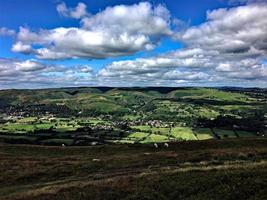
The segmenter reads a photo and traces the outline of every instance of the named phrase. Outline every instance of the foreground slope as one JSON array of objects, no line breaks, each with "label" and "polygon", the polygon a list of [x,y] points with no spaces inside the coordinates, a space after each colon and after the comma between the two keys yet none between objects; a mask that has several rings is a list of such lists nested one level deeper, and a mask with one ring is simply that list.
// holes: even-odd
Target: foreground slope
[{"label": "foreground slope", "polygon": [[267,139],[227,139],[206,141],[171,143],[168,147],[160,146],[156,148],[152,145],[107,145],[92,147],[53,147],[18,145],[0,145],[1,174],[0,179],[0,199],[16,200],[28,200],[69,199],[73,200],[80,199],[186,199],[214,199],[219,200],[242,199],[261,200],[266,199],[267,189]]}]

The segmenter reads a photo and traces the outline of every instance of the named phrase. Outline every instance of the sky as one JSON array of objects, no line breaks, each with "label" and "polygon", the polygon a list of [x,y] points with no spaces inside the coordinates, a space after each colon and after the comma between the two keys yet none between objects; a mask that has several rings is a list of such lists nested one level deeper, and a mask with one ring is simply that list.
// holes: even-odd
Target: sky
[{"label": "sky", "polygon": [[0,89],[19,88],[52,88],[56,87],[93,86],[129,87],[136,86],[144,87],[149,86],[166,86],[170,87],[189,86],[218,87],[223,86],[250,87],[267,87],[267,0],[150,0],[146,1],[126,0],[67,0],[63,1],[59,0],[6,0],[0,2]]}]

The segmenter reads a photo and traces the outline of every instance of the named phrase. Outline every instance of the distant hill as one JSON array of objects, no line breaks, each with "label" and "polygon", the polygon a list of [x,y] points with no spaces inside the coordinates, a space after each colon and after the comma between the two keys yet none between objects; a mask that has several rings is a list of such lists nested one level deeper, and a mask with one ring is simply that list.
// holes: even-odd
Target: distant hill
[{"label": "distant hill", "polygon": [[29,115],[38,115],[46,113],[51,113],[56,115],[68,117],[75,116],[79,113],[83,116],[88,116],[111,115],[116,118],[124,119],[128,118],[141,119],[149,119],[181,121],[192,122],[200,118],[213,118],[219,115],[227,115],[239,118],[244,118],[244,116],[264,115],[267,111],[267,94],[266,89],[254,88],[234,88],[230,87],[214,88],[180,87],[123,87],[119,88],[111,87],[73,87],[69,88],[37,89],[32,90],[28,89],[20,90],[13,89],[9,90],[0,90],[0,109],[2,113],[15,113],[19,111],[25,112]]}]

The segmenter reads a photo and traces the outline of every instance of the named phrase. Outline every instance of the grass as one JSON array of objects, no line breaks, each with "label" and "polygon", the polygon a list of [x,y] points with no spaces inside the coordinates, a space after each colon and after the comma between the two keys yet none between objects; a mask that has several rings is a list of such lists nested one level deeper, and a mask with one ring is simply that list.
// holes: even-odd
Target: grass
[{"label": "grass", "polygon": [[197,139],[193,133],[192,129],[188,127],[175,127],[171,129],[171,135],[178,139],[187,140],[197,140]]},{"label": "grass", "polygon": [[112,140],[108,142],[114,143],[123,144],[133,144],[136,142],[128,138],[124,138],[126,139],[116,140]]},{"label": "grass", "polygon": [[94,102],[89,103],[91,104],[84,104],[86,105],[86,109],[94,110],[102,113],[120,112],[126,112],[127,110],[127,109],[119,105],[114,102],[105,101],[101,100],[97,100]]},{"label": "grass", "polygon": [[253,99],[251,99],[247,96],[243,94],[235,93],[231,93],[223,91],[220,91],[216,89],[198,88],[189,88],[191,89],[180,90],[176,90],[169,95],[181,98],[201,99],[206,99],[224,101],[235,101],[246,102]]},{"label": "grass", "polygon": [[150,135],[145,138],[145,139],[140,142],[141,143],[160,143],[169,141],[168,137],[163,135],[154,134],[150,134]]},{"label": "grass", "polygon": [[1,129],[3,130],[7,130],[7,131],[12,133],[21,132],[27,133],[28,132],[33,132],[34,130],[34,125],[30,124],[18,123],[7,123],[3,125],[2,125]]},{"label": "grass", "polygon": [[[37,118],[31,117],[27,117],[29,118],[25,118],[15,121],[17,122],[11,123],[0,124],[0,131],[8,133],[25,133],[23,134],[31,133],[36,130],[47,130],[51,128],[51,127],[57,131],[60,132],[70,131],[74,131],[81,126],[76,123],[76,121],[64,118],[56,118],[56,122],[51,122],[48,120],[37,120]],[[104,122],[100,120],[95,120],[91,122],[96,124],[102,122]]]},{"label": "grass", "polygon": [[198,128],[194,130],[194,132],[197,136],[198,139],[201,140],[213,139],[214,138],[212,133],[210,129],[208,128]]},{"label": "grass", "polygon": [[32,123],[36,121],[38,119],[35,117],[25,117],[21,119],[18,119],[17,122],[19,123]]},{"label": "grass", "polygon": [[152,144],[142,145],[108,145],[89,147],[55,147],[20,145],[0,145],[1,172],[0,181],[0,199],[13,200],[50,200],[107,199],[183,199],[191,200],[196,199],[206,200],[211,199],[221,200],[248,199],[260,200],[266,199],[267,189],[267,139],[259,139],[243,138],[245,139],[225,140],[186,141],[177,143],[170,143],[168,148],[159,145],[156,149]]},{"label": "grass", "polygon": [[[83,186],[74,186],[70,189],[64,188],[57,193],[55,192],[44,197],[40,195],[32,199],[42,198],[40,200],[57,199],[62,199],[66,198],[73,199],[136,199],[145,199],[149,200],[160,199],[199,199],[203,200],[210,199],[222,200],[243,199],[252,199],[259,200],[266,199],[266,189],[264,188],[267,177],[266,175],[267,170],[254,168],[246,169],[243,168],[235,170],[226,170],[206,172],[200,171],[193,171],[181,173],[177,172],[162,173],[154,175],[144,175],[140,177],[123,177],[106,181],[104,180],[99,183],[94,183]],[[256,183],[251,186],[251,182]],[[261,173],[265,174],[261,177]],[[241,181],[243,184],[239,185]],[[257,192],[255,188],[259,189]]]},{"label": "grass", "polygon": [[[140,130],[141,132],[143,131],[148,133],[151,132],[153,136],[154,135],[158,135],[157,136],[159,139],[152,140],[154,139],[149,138],[146,140],[144,141],[165,141],[170,140],[169,137],[173,138],[171,139],[182,140],[197,140],[197,139],[193,133],[192,129],[188,127],[172,127],[170,133],[170,128],[164,127],[152,127],[145,125],[141,125],[143,126],[135,126],[131,127]],[[161,136],[163,137],[160,137]],[[166,139],[167,138],[169,139]]]},{"label": "grass", "polygon": [[147,131],[151,130],[151,127],[147,125],[140,125],[138,126],[130,126],[134,129],[139,129],[141,131]]},{"label": "grass", "polygon": [[24,136],[10,135],[0,135],[0,141],[4,141],[6,140],[13,141],[10,143],[17,143],[21,141],[23,141],[23,143],[30,143],[36,141],[37,138],[35,137],[28,136],[22,135]]},{"label": "grass", "polygon": [[240,138],[241,137],[255,137],[255,133],[246,131],[236,131]]},{"label": "grass", "polygon": [[36,124],[35,127],[37,129],[47,130],[48,129],[52,127],[53,125],[54,127],[54,123],[44,123],[40,124]]},{"label": "grass", "polygon": [[148,133],[140,132],[136,132],[132,133],[126,137],[131,138],[133,138],[137,140],[147,137],[149,134]]},{"label": "grass", "polygon": [[74,141],[73,139],[48,139],[46,140],[42,140],[41,143],[44,144],[48,144],[59,145],[63,144],[68,145],[72,145]]},{"label": "grass", "polygon": [[136,120],[141,117],[138,115],[125,115],[121,118],[125,120]]},{"label": "grass", "polygon": [[146,138],[143,140],[139,142],[143,143],[162,142],[166,142],[167,141],[176,139],[177,140],[197,140],[197,139],[193,133],[191,128],[187,127],[173,127],[170,133],[170,128],[160,127],[154,127],[150,128],[149,126],[138,126],[134,127],[136,128],[143,131],[147,131],[147,132],[151,131],[152,134],[148,135],[150,134],[142,132],[137,132],[129,135],[128,137],[131,138],[135,138],[139,139],[142,138]]},{"label": "grass", "polygon": [[102,124],[108,124],[106,125],[110,124],[110,122],[102,120],[96,119],[90,119],[89,118],[88,123],[93,125]]},{"label": "grass", "polygon": [[[204,128],[198,128],[193,131],[191,127],[185,127],[181,124],[171,128],[167,127],[152,127],[148,125],[130,126],[135,131],[128,136],[127,137],[123,136],[120,141],[116,138],[114,142],[118,143],[129,143],[140,142],[144,143],[163,142],[169,141],[192,140],[201,140],[214,139],[213,135],[210,129]],[[0,124],[0,131],[6,134],[25,134],[32,133],[36,130],[46,130],[51,128],[59,133],[62,133],[70,131],[75,131],[79,128],[84,126],[109,125],[113,126],[111,121],[98,119],[94,118],[76,118],[75,120],[71,118],[55,118],[54,122],[44,119],[38,120],[34,117],[26,117],[28,118],[20,119],[13,123]],[[235,131],[216,128],[213,130],[222,138],[235,138],[239,135],[241,137],[253,137],[256,135],[250,132],[244,131],[238,131],[236,136]],[[121,131],[119,127],[114,127],[114,130]]]},{"label": "grass", "polygon": [[215,111],[211,109],[206,108],[202,107],[204,108],[200,108],[197,112],[198,115],[202,118],[210,119],[212,118],[216,118],[219,114],[219,112],[217,111]]},{"label": "grass", "polygon": [[76,126],[72,127],[74,126],[57,126],[56,129],[57,132],[62,132],[73,131],[77,130],[78,127]]},{"label": "grass", "polygon": [[236,138],[236,137],[235,133],[231,130],[227,130],[219,129],[215,128],[214,130],[217,134],[218,135],[222,138]]}]

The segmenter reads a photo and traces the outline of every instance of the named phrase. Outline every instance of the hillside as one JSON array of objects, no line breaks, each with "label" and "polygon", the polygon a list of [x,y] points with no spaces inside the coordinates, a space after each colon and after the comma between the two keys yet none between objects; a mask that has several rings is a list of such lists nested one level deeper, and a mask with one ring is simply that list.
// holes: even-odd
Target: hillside
[{"label": "hillside", "polygon": [[[211,88],[166,88],[162,87],[140,88],[113,88],[105,87],[87,88],[67,88],[32,90],[0,90],[0,109],[1,113],[0,134],[0,140],[11,143],[59,144],[63,143],[69,145],[88,144],[93,141],[100,143],[146,143],[176,141],[232,138],[253,137],[266,135],[266,128],[267,98],[265,89]],[[46,137],[41,136],[46,133]]]},{"label": "hillside", "polygon": [[95,147],[52,147],[21,145],[0,145],[1,174],[0,179],[0,199],[11,200],[47,200],[52,199],[63,200],[92,199],[96,200],[105,199],[182,199],[187,200],[198,199],[205,200],[212,199],[221,200],[248,199],[261,200],[266,199],[267,189],[267,139],[224,140],[220,141],[216,140],[173,143],[168,147],[160,146],[156,148],[152,145],[107,145]]}]

